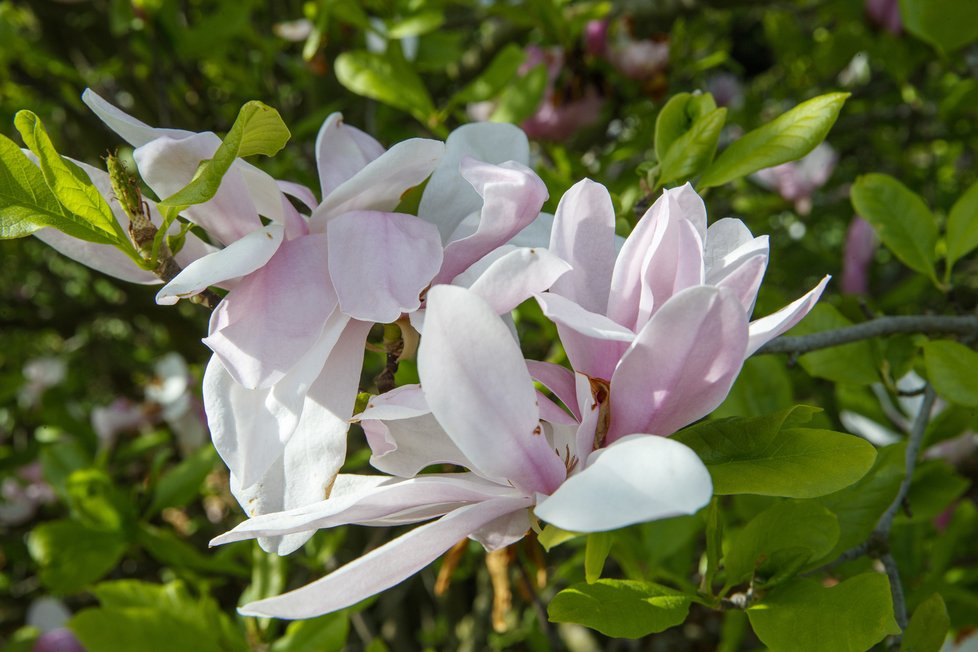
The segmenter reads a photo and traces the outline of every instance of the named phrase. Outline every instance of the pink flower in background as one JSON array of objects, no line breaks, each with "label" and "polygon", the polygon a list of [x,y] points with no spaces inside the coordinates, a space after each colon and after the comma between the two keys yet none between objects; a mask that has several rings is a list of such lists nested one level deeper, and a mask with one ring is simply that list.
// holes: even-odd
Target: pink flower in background
[{"label": "pink flower in background", "polygon": [[637,81],[648,81],[664,71],[668,67],[670,47],[667,40],[658,41],[649,39],[635,39],[624,29],[619,29],[616,36],[611,42],[607,57],[612,64],[617,69],[625,76]]},{"label": "pink flower in background", "polygon": [[878,239],[872,226],[861,217],[855,216],[850,223],[846,236],[841,279],[840,283],[842,292],[849,294],[863,295],[868,294],[869,272],[878,244]]},{"label": "pink flower in background", "polygon": [[584,41],[587,52],[591,55],[600,57],[606,54],[608,46],[609,21],[605,19],[599,20],[591,20],[586,24],[584,34]]},{"label": "pink flower in background", "polygon": [[24,523],[30,520],[41,506],[55,502],[56,497],[53,488],[47,483],[43,476],[43,471],[40,462],[34,462],[18,469],[13,476],[5,478],[0,486],[0,496],[3,500],[0,504],[0,524],[7,525],[16,525]]},{"label": "pink flower in background", "polygon": [[428,437],[433,441],[417,451],[423,467],[444,460],[446,454],[470,472],[399,477],[339,475],[331,499],[288,512],[253,518],[211,542],[217,544],[261,536],[279,536],[348,524],[379,525],[405,524],[434,519],[303,588],[244,606],[240,612],[249,615],[302,618],[342,609],[397,584],[432,562],[460,539],[469,536],[493,551],[521,539],[530,528],[530,512],[562,529],[583,532],[604,531],[639,522],[695,512],[710,500],[713,485],[705,466],[691,450],[675,441],[642,435],[627,437],[598,453],[576,449],[579,437],[561,438],[551,430],[544,432],[537,396],[517,343],[490,305],[467,289],[440,285],[430,291],[425,330],[418,359],[422,390],[415,387],[411,401],[392,401],[360,416],[373,419],[413,417],[430,411]]},{"label": "pink flower in background", "polygon": [[603,100],[593,86],[586,84],[580,89],[565,82],[561,85],[562,77],[561,73],[566,71],[564,50],[558,48],[542,48],[531,45],[526,48],[527,57],[518,74],[523,75],[538,65],[545,65],[548,73],[548,81],[542,102],[535,113],[520,125],[530,138],[558,141],[567,140],[579,130],[595,124],[599,119],[603,105]]},{"label": "pink flower in background", "polygon": [[899,36],[903,31],[903,25],[900,12],[899,0],[865,0],[865,10],[866,14],[873,23],[894,35]]},{"label": "pink flower in background", "polygon": [[808,215],[812,208],[812,196],[815,190],[823,186],[828,180],[835,168],[838,157],[834,149],[824,141],[814,148],[811,152],[801,159],[761,170],[751,176],[759,185],[776,192],[787,201],[793,202],[797,213],[803,216]]}]

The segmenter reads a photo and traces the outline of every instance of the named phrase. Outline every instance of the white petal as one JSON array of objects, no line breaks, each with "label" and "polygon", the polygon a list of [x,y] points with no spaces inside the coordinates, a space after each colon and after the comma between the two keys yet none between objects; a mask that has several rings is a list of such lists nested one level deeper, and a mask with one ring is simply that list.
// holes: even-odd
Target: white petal
[{"label": "white petal", "polygon": [[712,484],[709,472],[693,451],[681,443],[666,438],[639,434],[623,438],[611,446],[594,453],[583,471],[567,480],[554,494],[540,502],[534,510],[538,517],[562,529],[578,532],[607,531],[637,523],[694,513],[709,502],[712,495]]},{"label": "white petal", "polygon": [[570,265],[546,249],[522,248],[510,252],[493,262],[485,272],[468,288],[487,301],[497,314],[503,314],[511,311],[524,301],[537,293],[545,291],[562,275],[571,270]]},{"label": "white petal", "polygon": [[165,136],[176,139],[191,136],[193,132],[183,130],[154,128],[125,113],[98,95],[90,89],[86,89],[82,95],[82,101],[111,129],[134,147],[139,147],[157,138]]},{"label": "white petal", "polygon": [[554,293],[542,293],[535,296],[545,315],[554,322],[561,324],[583,335],[598,339],[630,343],[635,337],[635,333],[613,321],[606,316],[588,311],[572,301]]},{"label": "white petal", "polygon": [[749,340],[745,357],[750,356],[762,346],[779,335],[783,334],[799,322],[815,305],[831,277],[827,274],[814,288],[804,295],[775,313],[751,322],[749,329]]}]

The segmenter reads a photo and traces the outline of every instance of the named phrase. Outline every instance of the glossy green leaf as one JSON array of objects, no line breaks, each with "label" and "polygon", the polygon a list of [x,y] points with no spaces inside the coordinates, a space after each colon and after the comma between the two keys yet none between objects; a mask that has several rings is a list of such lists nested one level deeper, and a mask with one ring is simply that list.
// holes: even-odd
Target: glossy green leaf
[{"label": "glossy green leaf", "polygon": [[526,54],[524,50],[514,43],[510,43],[500,50],[485,69],[474,79],[452,97],[451,102],[455,104],[460,104],[485,101],[493,98],[503,90],[515,77],[520,66],[526,58]]},{"label": "glossy green leaf", "polygon": [[532,115],[538,108],[546,90],[548,75],[545,65],[541,64],[531,69],[523,76],[512,79],[500,96],[498,104],[490,117],[490,121],[518,124]]},{"label": "glossy green leaf", "polygon": [[900,0],[900,16],[905,27],[911,33],[932,45],[942,52],[949,53],[978,39],[978,22],[976,18],[974,0]]},{"label": "glossy green leaf", "polygon": [[709,469],[713,482],[715,494],[722,495],[743,493],[798,498],[811,498],[837,491],[857,481],[871,468],[876,456],[875,448],[865,440],[843,433],[826,430],[794,427],[792,416],[797,409],[763,417],[708,420],[681,431],[672,437],[693,449]]},{"label": "glossy green leaf", "polygon": [[855,576],[829,589],[815,580],[797,578],[773,591],[747,611],[752,626],[759,639],[773,652],[864,652],[887,636],[900,633],[900,629],[894,618],[889,583],[885,575],[872,572]]},{"label": "glossy green leaf", "polygon": [[664,157],[660,159],[658,185],[684,181],[696,175],[711,162],[715,154],[720,135],[726,119],[726,108],[719,108],[695,120],[688,130],[676,139],[669,147]]},{"label": "glossy green leaf", "polygon": [[291,622],[286,630],[284,635],[273,643],[269,648],[269,652],[305,652],[311,650],[318,652],[341,652],[345,647],[349,629],[349,618],[346,611],[342,611],[307,620]]},{"label": "glossy green leaf", "polygon": [[704,94],[678,93],[669,99],[660,111],[656,119],[654,136],[656,157],[660,162],[664,160],[669,150],[678,139],[689,130],[695,121],[715,111],[717,107],[711,94]]},{"label": "glossy green leaf", "polygon": [[15,143],[0,134],[0,239],[8,239],[24,237],[45,226],[57,226],[66,221],[70,227],[76,226],[65,217],[55,197],[47,187],[40,169],[29,160]]},{"label": "glossy green leaf", "polygon": [[75,593],[102,577],[114,568],[127,548],[127,541],[119,532],[91,529],[74,520],[59,520],[44,523],[33,529],[28,537],[28,549],[33,559],[40,567],[40,578],[42,583],[55,593]]},{"label": "glossy green leaf", "polygon": [[934,264],[936,259],[935,248],[938,237],[936,220],[922,198],[889,175],[873,173],[858,177],[851,190],[851,201],[856,212],[872,224],[883,244],[893,252],[895,256],[912,269],[935,279]]},{"label": "glossy green leaf", "polygon": [[538,541],[547,553],[553,548],[578,537],[583,536],[579,533],[566,531],[550,524],[546,524],[538,536]]},{"label": "glossy green leaf", "polygon": [[[799,357],[799,363],[809,375],[836,382],[854,385],[867,385],[880,381],[879,371],[881,360],[874,342],[864,340],[808,353]],[[832,304],[820,303],[808,314],[802,322],[791,331],[791,335],[803,335],[850,326],[852,322],[844,316]]]},{"label": "glossy green leaf", "polygon": [[597,532],[588,534],[585,550],[585,575],[587,583],[593,583],[599,579],[614,540],[614,535],[610,532]]},{"label": "glossy green leaf", "polygon": [[831,93],[811,99],[791,109],[769,123],[749,132],[726,148],[703,174],[698,183],[700,189],[721,185],[763,169],[801,158],[810,152],[823,141],[837,118],[849,93]]},{"label": "glossy green leaf", "polygon": [[951,267],[960,259],[978,247],[978,182],[976,182],[958,199],[952,207],[948,217],[946,233],[947,249],[947,266]]},{"label": "glossy green leaf", "polygon": [[978,383],[974,372],[978,369],[978,353],[966,346],[951,340],[928,341],[924,346],[924,357],[928,378],[939,395],[950,402],[969,407],[978,407]]},{"label": "glossy green leaf", "polygon": [[276,110],[258,101],[251,101],[242,106],[234,123],[212,158],[201,165],[192,181],[185,187],[165,199],[158,206],[168,219],[186,207],[206,202],[216,195],[224,176],[236,159],[259,154],[271,157],[282,149],[290,137],[290,133]]},{"label": "glossy green leaf", "polygon": [[419,120],[425,122],[436,112],[430,96],[421,79],[408,63],[401,58],[389,53],[385,54],[363,51],[342,52],[336,59],[334,66],[338,81],[351,92],[376,100],[398,109],[408,112]]},{"label": "glossy green leaf", "polygon": [[601,579],[591,584],[583,583],[574,585],[558,593],[551,601],[548,607],[549,621],[554,622],[565,622],[581,624],[611,637],[636,638],[659,632],[682,623],[685,619],[691,602],[690,597],[678,591],[650,582],[623,580]]},{"label": "glossy green leaf", "polygon": [[757,515],[734,537],[724,558],[724,566],[726,570],[726,587],[732,587],[756,575],[764,582],[770,584],[786,578],[797,571],[810,560],[820,558],[832,550],[838,540],[840,531],[837,517],[821,505],[811,501],[787,501],[778,503]]},{"label": "glossy green leaf", "polygon": [[935,593],[921,603],[914,612],[903,635],[900,648],[900,652],[939,652],[943,647],[950,625],[950,621],[946,606],[940,594]]}]

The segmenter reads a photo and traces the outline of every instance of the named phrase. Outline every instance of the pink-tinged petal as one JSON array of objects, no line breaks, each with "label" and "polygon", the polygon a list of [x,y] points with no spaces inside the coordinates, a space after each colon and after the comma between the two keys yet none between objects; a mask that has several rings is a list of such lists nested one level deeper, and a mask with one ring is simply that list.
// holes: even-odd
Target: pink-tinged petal
[{"label": "pink-tinged petal", "polygon": [[319,203],[311,190],[302,184],[278,179],[277,184],[281,192],[300,201],[303,205],[311,211],[315,209]]},{"label": "pink-tinged petal", "polygon": [[469,537],[482,545],[486,551],[490,552],[504,548],[522,539],[531,528],[530,515],[529,509],[520,509],[497,518],[470,534]]},{"label": "pink-tinged petal", "polygon": [[633,524],[694,513],[707,504],[712,496],[712,482],[706,467],[691,449],[676,441],[660,437],[639,434],[623,438],[611,446],[592,454],[587,468],[570,478],[552,495],[538,504],[534,511],[538,517],[562,529],[579,532],[608,531]]},{"label": "pink-tinged petal", "polygon": [[536,394],[541,420],[556,425],[577,425],[577,419],[541,392],[537,390]]},{"label": "pink-tinged petal", "polygon": [[[211,158],[222,141],[214,134],[207,132],[179,139],[159,138],[135,150],[133,155],[143,179],[160,197],[165,199],[185,187],[193,178],[201,163]],[[262,226],[257,211],[249,193],[249,187],[236,167],[232,166],[224,176],[219,189],[210,201],[184,209],[183,213],[187,218],[227,245]]]},{"label": "pink-tinged petal", "polygon": [[291,510],[260,515],[246,520],[230,531],[211,540],[211,546],[261,537],[272,537],[354,524],[378,525],[390,520],[400,520],[399,514],[412,513],[416,522],[440,516],[462,505],[501,497],[522,498],[514,489],[495,484],[468,473],[428,474],[414,478],[406,479],[377,476],[338,475],[328,499],[302,506]]},{"label": "pink-tinged petal", "polygon": [[585,336],[596,339],[630,343],[635,337],[635,333],[601,314],[588,311],[576,303],[560,295],[552,293],[540,293],[534,297],[547,317],[559,325],[563,325]]},{"label": "pink-tinged petal", "polygon": [[288,221],[283,212],[283,202],[288,205],[288,201],[284,196],[277,181],[263,170],[242,159],[236,159],[225,177],[232,173],[240,178],[244,182],[248,196],[258,213],[274,221],[288,225]]},{"label": "pink-tinged petal", "polygon": [[202,341],[220,357],[225,367],[238,383],[250,388],[268,387],[282,378],[319,338],[327,318],[336,306],[337,300],[329,281],[325,235],[315,234],[283,242],[269,261],[261,268],[241,280],[224,299],[212,315],[210,335]]},{"label": "pink-tinged petal", "polygon": [[622,357],[611,381],[611,422],[608,441],[613,441],[627,434],[638,432],[668,435],[709,413],[723,401],[741,368],[747,344],[747,317],[737,296],[731,291],[705,286],[698,286],[680,292],[658,310]]},{"label": "pink-tinged petal", "polygon": [[554,282],[571,269],[567,262],[545,249],[527,248],[519,248],[499,258],[469,286],[470,290],[486,300],[497,314],[509,313],[521,303],[531,297],[550,288]]},{"label": "pink-tinged petal", "polygon": [[701,242],[705,242],[707,235],[707,216],[705,204],[702,199],[693,188],[692,184],[688,182],[681,187],[663,190],[664,196],[668,198],[670,213],[690,223],[696,231]]},{"label": "pink-tinged petal", "polygon": [[[483,202],[479,195],[460,174],[459,167],[463,158],[471,157],[486,163],[499,164],[512,160],[527,166],[529,162],[529,144],[525,135],[519,128],[512,125],[499,123],[475,123],[462,126],[454,130],[447,139],[445,152],[423,193],[418,210],[419,217],[437,225],[444,243],[452,241],[451,235],[466,217],[479,210]],[[538,245],[534,243],[528,246],[545,246],[545,242]]]},{"label": "pink-tinged petal", "polygon": [[377,140],[357,128],[344,124],[341,113],[334,113],[329,115],[318,133],[315,148],[322,195],[324,199],[339,186],[349,180],[372,161],[381,156],[386,150]]},{"label": "pink-tinged petal", "polygon": [[738,265],[725,269],[725,275],[717,279],[714,285],[719,288],[726,288],[734,292],[741,302],[748,317],[753,311],[759,289],[765,273],[767,264],[767,254],[757,254]]},{"label": "pink-tinged petal", "polygon": [[525,362],[532,379],[542,384],[555,394],[574,415],[579,421],[580,411],[576,395],[574,372],[560,365],[536,360],[526,360]]},{"label": "pink-tinged petal", "polygon": [[768,236],[762,236],[755,238],[747,227],[741,220],[727,217],[719,220],[708,227],[704,260],[707,272],[707,283],[712,284],[711,278],[721,270],[739,261],[760,253],[768,254]]},{"label": "pink-tinged petal", "polygon": [[374,211],[354,211],[332,219],[328,226],[329,271],[342,311],[358,319],[380,323],[395,322],[401,314],[417,310],[421,306],[420,294],[429,284],[441,265],[443,252],[437,230],[430,224],[411,215]]},{"label": "pink-tinged petal", "polygon": [[625,241],[618,255],[613,272],[608,303],[607,317],[630,330],[640,328],[642,324],[636,323],[642,296],[648,289],[643,282],[643,274],[649,256],[657,250],[667,224],[668,199],[664,195],[656,200],[637,223]]},{"label": "pink-tinged petal", "polygon": [[559,279],[554,285],[552,291],[573,301],[591,312],[602,314],[607,312],[609,294],[616,256],[615,241],[615,215],[610,195],[605,187],[586,178],[576,184],[561,197],[554,220],[549,249],[572,265],[573,271]]},{"label": "pink-tinged petal", "polygon": [[406,419],[424,415],[430,413],[422,388],[419,384],[410,384],[401,386],[383,394],[372,397],[368,402],[364,411],[354,416],[354,420],[373,420]]},{"label": "pink-tinged petal", "polygon": [[[574,441],[575,445],[571,452],[578,460],[579,468],[584,468],[591,453],[594,449],[598,426],[602,416],[601,406],[595,398],[595,387],[589,377],[582,373],[577,372],[575,376],[577,403],[582,416],[576,432]],[[606,402],[609,397],[605,396]]]},{"label": "pink-tinged petal", "polygon": [[500,517],[528,506],[532,500],[525,498],[499,498],[478,503],[457,509],[434,522],[417,528],[370,552],[323,578],[301,588],[280,596],[247,604],[238,611],[244,615],[290,618],[308,618],[348,607],[401,582],[425,567],[460,540]]},{"label": "pink-tinged petal", "polygon": [[463,176],[483,199],[480,222],[477,231],[466,238],[449,243],[445,249],[445,259],[441,271],[436,278],[436,282],[447,283],[475,262],[516,235],[537,216],[548,195],[546,188],[541,179],[529,168],[514,162],[508,162],[501,165],[487,164],[471,158],[462,159],[460,171]]},{"label": "pink-tinged petal", "polygon": [[[362,366],[364,344],[371,325],[364,322],[350,321],[332,351],[322,372],[308,391],[299,423],[286,444],[284,453],[274,461],[260,481],[248,488],[241,487],[235,475],[231,479],[232,493],[250,516],[288,510],[321,501],[328,496],[345,456],[349,416],[352,412]],[[281,536],[259,538],[259,544],[264,550],[281,555],[289,554],[307,541],[312,532],[300,532]]]},{"label": "pink-tinged petal", "polygon": [[565,476],[565,466],[548,445],[542,433],[533,385],[518,346],[508,329],[485,301],[468,290],[440,284],[429,291],[425,328],[418,355],[419,375],[431,412],[470,462],[472,470],[501,483],[509,482],[522,490],[549,493],[558,486]]},{"label": "pink-tinged petal", "polygon": [[[690,287],[703,284],[705,279],[705,269],[703,261],[704,244],[694,224],[690,220],[673,218],[670,214],[662,231],[662,237],[654,251],[650,252],[646,259],[642,279],[643,289],[640,298],[636,328],[640,328],[660,306],[664,305],[675,294]],[[668,196],[672,210],[676,210],[672,203],[672,197]]]},{"label": "pink-tinged petal", "polygon": [[187,298],[197,294],[211,286],[218,285],[227,280],[245,276],[264,266],[272,257],[278,249],[284,239],[284,226],[273,224],[255,231],[236,241],[227,247],[195,261],[182,270],[176,277],[160,290],[156,297],[156,302],[161,305],[173,305],[181,298]]},{"label": "pink-tinged petal", "polygon": [[134,147],[139,147],[159,137],[182,138],[193,134],[193,132],[183,130],[155,128],[151,127],[122,111],[98,95],[90,89],[86,89],[82,95],[82,100],[108,127]]},{"label": "pink-tinged petal", "polygon": [[749,332],[750,337],[745,356],[750,356],[769,341],[786,332],[804,318],[817,302],[831,277],[827,274],[813,289],[795,301],[776,312],[750,323]]},{"label": "pink-tinged petal", "polygon": [[334,189],[323,201],[311,217],[315,229],[324,229],[327,222],[346,212],[362,210],[391,211],[398,205],[406,191],[422,183],[436,166],[444,150],[444,145],[439,141],[415,138],[399,143],[370,163],[351,178]]}]

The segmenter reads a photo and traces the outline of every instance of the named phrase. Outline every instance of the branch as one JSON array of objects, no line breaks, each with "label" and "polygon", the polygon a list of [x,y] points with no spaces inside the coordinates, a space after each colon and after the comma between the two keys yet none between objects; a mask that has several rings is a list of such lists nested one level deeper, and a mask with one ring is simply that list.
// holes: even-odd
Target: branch
[{"label": "branch", "polygon": [[978,335],[978,315],[954,316],[917,315],[915,316],[894,316],[882,317],[858,324],[803,336],[781,336],[769,342],[758,350],[757,354],[784,353],[799,354],[881,336],[916,333],[929,334],[953,334],[972,337]]}]

